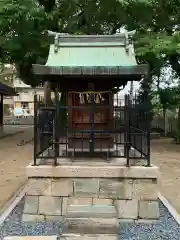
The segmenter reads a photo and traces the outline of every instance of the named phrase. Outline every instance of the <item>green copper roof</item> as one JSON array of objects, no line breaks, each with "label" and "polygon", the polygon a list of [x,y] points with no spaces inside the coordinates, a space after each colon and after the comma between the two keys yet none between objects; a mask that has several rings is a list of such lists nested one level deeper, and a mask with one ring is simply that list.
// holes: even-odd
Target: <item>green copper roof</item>
[{"label": "green copper roof", "polygon": [[79,46],[75,45],[60,45],[57,52],[55,52],[55,46],[54,44],[50,46],[50,50],[48,59],[46,65],[47,66],[55,67],[60,66],[70,66],[68,67],[75,66],[86,66],[84,67],[93,66],[132,66],[137,65],[135,58],[134,53],[133,47],[131,46],[128,53],[126,51],[125,47],[123,46],[114,45],[110,44],[104,42],[101,46],[98,44],[89,44]]},{"label": "green copper roof", "polygon": [[[74,75],[72,74],[79,75],[77,74],[84,75],[106,75],[110,74],[115,75],[123,74],[125,73],[124,69],[126,69],[126,75],[135,73],[136,75],[141,74],[146,74],[147,68],[142,71],[143,67],[137,66],[132,39],[133,32],[127,33],[123,33],[112,35],[74,35],[62,34],[50,32],[55,38],[54,44],[50,45],[50,49],[48,59],[45,66],[39,65],[34,65],[33,69],[36,74],[55,75]],[[136,69],[134,68],[139,67]]]}]

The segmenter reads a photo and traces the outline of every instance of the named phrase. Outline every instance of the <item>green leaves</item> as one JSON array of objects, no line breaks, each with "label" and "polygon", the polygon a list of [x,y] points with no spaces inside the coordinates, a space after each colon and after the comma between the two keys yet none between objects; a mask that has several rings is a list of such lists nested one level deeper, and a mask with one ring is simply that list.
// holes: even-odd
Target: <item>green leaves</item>
[{"label": "green leaves", "polygon": [[[179,60],[180,46],[180,28],[179,24],[180,18],[180,0],[116,0],[106,1],[108,0],[93,0],[89,1],[81,0],[62,0],[55,4],[55,0],[0,0],[0,61],[6,61],[16,63],[19,67],[20,74],[26,82],[25,76],[32,77],[31,68],[31,63],[45,63],[48,55],[49,45],[49,39],[41,33],[48,29],[52,31],[84,34],[114,34],[119,28],[123,26],[129,30],[137,30],[135,41],[135,49],[138,62],[146,62],[150,64],[152,75],[159,75],[161,69],[168,60],[173,65],[173,69],[179,70],[178,74],[180,74]],[[29,71],[29,75],[24,73]],[[32,81],[29,78],[28,83]]]},{"label": "green leaves", "polygon": [[15,63],[19,68],[19,73],[23,78],[24,81],[34,85],[34,76],[32,76],[31,67],[32,63],[37,63],[40,55],[44,59],[44,64],[48,54],[48,47],[47,40],[41,33],[46,29],[46,25],[45,25],[47,17],[43,7],[41,7],[37,1],[33,0],[6,0],[8,1],[0,0],[0,30],[1,28],[0,37],[0,49],[2,54],[0,55],[1,61]]}]

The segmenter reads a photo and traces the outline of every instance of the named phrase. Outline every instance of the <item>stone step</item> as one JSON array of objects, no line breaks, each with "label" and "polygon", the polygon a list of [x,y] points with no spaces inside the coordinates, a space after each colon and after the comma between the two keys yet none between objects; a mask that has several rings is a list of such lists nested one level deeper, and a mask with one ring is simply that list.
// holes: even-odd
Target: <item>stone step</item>
[{"label": "stone step", "polygon": [[[63,234],[60,238],[60,240],[118,240],[118,236],[114,234],[108,235],[110,234]],[[4,240],[57,240],[57,236],[11,236],[9,237],[5,237]]]},{"label": "stone step", "polygon": [[66,215],[67,217],[84,218],[92,217],[93,218],[116,218],[117,216],[117,212],[115,206],[107,205],[69,205],[67,209]]},{"label": "stone step", "polygon": [[63,240],[117,240],[119,239],[118,235],[114,234],[63,234],[60,239]]},{"label": "stone step", "polygon": [[72,233],[91,234],[117,234],[119,229],[119,222],[117,218],[66,218],[65,221],[63,231],[63,233]]},{"label": "stone step", "polygon": [[3,240],[57,240],[57,236],[8,236],[3,238],[5,239]]}]

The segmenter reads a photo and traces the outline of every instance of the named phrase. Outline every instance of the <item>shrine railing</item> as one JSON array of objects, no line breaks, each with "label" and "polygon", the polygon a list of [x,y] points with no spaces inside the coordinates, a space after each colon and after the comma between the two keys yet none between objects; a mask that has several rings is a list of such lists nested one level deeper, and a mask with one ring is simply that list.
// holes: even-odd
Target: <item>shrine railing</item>
[{"label": "shrine railing", "polygon": [[[147,99],[140,101],[136,98],[130,101],[130,96],[127,96],[123,99],[118,96],[114,97],[113,105],[93,105],[85,106],[79,105],[68,107],[66,104],[67,101],[61,102],[59,96],[56,96],[54,101],[49,105],[47,106],[40,101],[35,94],[34,101],[34,165],[45,164],[49,161],[56,165],[62,160],[60,159],[69,158],[74,159],[83,157],[98,157],[107,159],[108,162],[113,158],[125,158],[128,166],[131,165],[131,159],[142,159],[146,161],[145,165],[150,166],[150,126],[149,107]],[[69,114],[78,114],[78,111],[86,111],[89,115],[90,119],[97,112],[101,110],[103,113],[112,112],[113,117],[111,127],[105,128],[105,124],[102,120],[95,128],[95,124],[92,120],[89,128],[81,127],[72,128],[72,124],[68,122],[70,118]],[[77,126],[81,126],[81,122],[77,122]]]},{"label": "shrine railing", "polygon": [[[140,97],[136,96],[132,99],[130,99],[130,96],[126,96],[127,120],[127,130],[126,134],[127,138],[126,142],[127,142],[127,161],[128,165],[129,163],[130,158],[137,159],[145,159],[147,160],[146,164],[150,167],[150,142],[151,120],[150,101],[149,97],[144,95],[144,96],[140,98]],[[130,155],[131,152],[131,157]]]}]

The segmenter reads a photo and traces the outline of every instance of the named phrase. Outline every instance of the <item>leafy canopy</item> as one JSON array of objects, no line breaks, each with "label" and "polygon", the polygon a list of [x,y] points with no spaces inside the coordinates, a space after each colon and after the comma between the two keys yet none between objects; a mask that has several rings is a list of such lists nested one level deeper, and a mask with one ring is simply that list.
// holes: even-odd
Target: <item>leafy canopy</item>
[{"label": "leafy canopy", "polygon": [[135,41],[136,54],[138,58],[138,62],[146,62],[150,64],[151,70],[151,75],[160,76],[160,70],[168,60],[178,75],[180,72],[179,58],[180,48],[180,36],[179,30],[180,12],[180,0],[138,0],[113,0],[109,1],[105,0],[94,0],[90,1],[82,0],[61,0],[57,1],[53,0],[0,0],[0,62],[10,62],[15,64],[22,80],[26,83],[35,86],[40,82],[37,78],[32,75],[31,68],[33,63],[38,63],[45,64],[48,54],[50,40],[45,33],[47,29],[58,32],[93,34],[114,34],[119,28],[124,27],[130,30],[137,30]]}]

